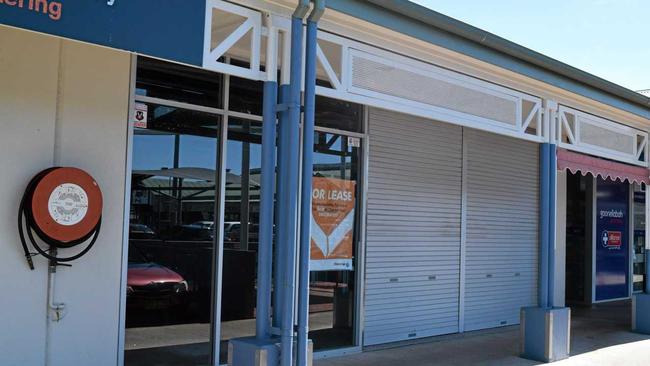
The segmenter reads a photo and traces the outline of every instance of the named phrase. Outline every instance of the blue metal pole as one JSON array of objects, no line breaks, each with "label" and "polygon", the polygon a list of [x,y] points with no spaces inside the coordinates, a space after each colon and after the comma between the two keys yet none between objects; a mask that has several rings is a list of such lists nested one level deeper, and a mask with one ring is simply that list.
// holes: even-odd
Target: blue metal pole
[{"label": "blue metal pole", "polygon": [[557,179],[557,148],[555,144],[549,144],[549,238],[548,271],[548,306],[552,308],[554,304],[555,276],[556,236],[556,213],[557,199],[556,195]]},{"label": "blue metal pole", "polygon": [[301,203],[300,214],[300,249],[299,272],[298,299],[297,361],[298,366],[307,366],[308,354],[309,307],[309,292],[311,232],[313,153],[315,117],[316,60],[317,46],[317,24],[325,8],[324,0],[315,0],[314,8],[307,21],[306,41],[305,82],[303,132],[302,177]]},{"label": "blue metal pole", "polygon": [[[283,198],[286,187],[287,167],[288,163],[286,154],[288,135],[289,116],[287,111],[280,111],[279,116],[277,159],[278,164],[277,171],[276,200],[276,239],[274,249],[274,257],[276,262],[274,267],[273,310],[273,327],[281,328],[282,321],[282,300],[283,302],[282,280],[285,270],[285,262],[283,246],[286,240],[283,237],[284,231],[279,229],[284,226],[286,216],[286,202]],[[278,97],[281,104],[286,104],[289,99],[289,85],[280,85]]]},{"label": "blue metal pole", "polygon": [[549,193],[550,177],[549,173],[550,161],[550,156],[549,152],[550,148],[550,144],[544,143],[540,145],[540,202],[540,239],[539,262],[539,270],[538,303],[541,308],[548,308],[548,277],[549,237],[549,220],[550,200]]},{"label": "blue metal pole", "polygon": [[[646,242],[645,257],[645,276],[644,287],[645,287],[644,291],[646,294],[650,294],[650,250],[647,249],[647,244]],[[649,194],[647,188],[645,194]],[[647,211],[648,210],[646,207],[646,215],[648,214]],[[647,226],[645,230],[650,230]]]},{"label": "blue metal pole", "polygon": [[281,344],[281,366],[292,366],[293,361],[294,319],[296,263],[298,194],[299,188],[298,184],[299,160],[299,135],[301,111],[302,54],[303,40],[303,18],[308,10],[309,2],[305,1],[302,5],[297,8],[292,17],[291,30],[290,94],[289,109],[288,147],[284,152],[287,156],[287,172],[285,181],[287,185],[282,199],[286,201],[286,208],[284,224],[280,229],[285,242],[283,246],[285,250],[285,263],[283,285]]},{"label": "blue metal pole", "polygon": [[256,335],[258,339],[269,338],[271,298],[272,274],[273,232],[274,194],[275,178],[276,128],[277,82],[267,80],[264,84],[263,107],[262,143],[261,173],[259,238],[258,245],[258,269],[256,315]]}]

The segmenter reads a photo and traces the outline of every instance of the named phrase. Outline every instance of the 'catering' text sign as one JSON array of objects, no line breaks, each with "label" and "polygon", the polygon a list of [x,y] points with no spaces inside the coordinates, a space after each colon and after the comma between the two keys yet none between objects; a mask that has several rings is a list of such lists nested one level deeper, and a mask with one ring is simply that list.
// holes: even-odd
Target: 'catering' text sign
[{"label": "'catering' text sign", "polygon": [[38,0],[0,0],[0,24],[26,29],[67,38],[176,61],[197,65],[202,64],[206,0]]}]

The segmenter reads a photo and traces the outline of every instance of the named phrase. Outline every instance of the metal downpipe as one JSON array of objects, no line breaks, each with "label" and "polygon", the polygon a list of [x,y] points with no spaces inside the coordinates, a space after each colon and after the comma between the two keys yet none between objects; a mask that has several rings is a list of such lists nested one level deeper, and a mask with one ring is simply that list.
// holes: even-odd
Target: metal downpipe
[{"label": "metal downpipe", "polygon": [[[274,249],[274,255],[275,261],[273,287],[273,318],[272,323],[273,327],[280,328],[282,324],[283,306],[283,290],[282,280],[284,276],[285,260],[283,246],[286,241],[284,237],[284,230],[279,229],[284,226],[286,216],[286,201],[283,199],[285,195],[286,185],[287,154],[285,153],[287,146],[289,117],[287,111],[282,111],[279,113],[277,159],[276,198],[277,203],[275,216],[276,222],[276,239]],[[280,104],[286,104],[289,99],[289,85],[280,85],[279,90],[278,97]]]},{"label": "metal downpipe", "polygon": [[556,235],[556,216],[557,196],[556,192],[557,184],[557,148],[555,144],[549,144],[548,160],[549,168],[549,176],[548,197],[549,201],[548,224],[549,228],[548,249],[548,305],[550,308],[554,308],[555,288],[555,277]]},{"label": "metal downpipe", "polygon": [[318,22],[325,10],[325,0],[314,0],[314,7],[307,21],[306,41],[305,80],[304,105],[302,163],[302,178],[300,220],[300,246],[299,269],[298,300],[297,357],[296,365],[301,366],[307,365],[308,356],[309,306],[309,296],[311,231],[313,154],[315,115],[315,99],[317,52],[317,42]]},{"label": "metal downpipe", "polygon": [[549,267],[549,221],[550,199],[549,194],[550,176],[549,172],[550,164],[550,157],[549,153],[550,147],[550,143],[542,143],[540,146],[540,151],[539,155],[540,159],[540,230],[539,263],[538,304],[540,308],[548,308],[548,281],[549,275],[548,271]]},{"label": "metal downpipe", "polygon": [[271,304],[272,270],[274,204],[276,137],[277,81],[265,81],[264,85],[263,106],[262,141],[261,175],[260,214],[258,260],[258,271],[256,309],[256,338],[261,339],[268,338],[270,334],[270,314]]},{"label": "metal downpipe", "polygon": [[282,223],[280,229],[284,243],[280,243],[282,246],[284,259],[282,297],[281,348],[281,366],[293,366],[294,316],[296,267],[298,202],[299,182],[299,129],[301,113],[301,99],[303,36],[303,19],[309,8],[309,0],[301,0],[292,17],[291,30],[290,93],[289,91],[287,145],[283,152],[286,157],[286,175],[280,178],[286,186],[280,199],[284,201],[286,211],[282,213]]}]

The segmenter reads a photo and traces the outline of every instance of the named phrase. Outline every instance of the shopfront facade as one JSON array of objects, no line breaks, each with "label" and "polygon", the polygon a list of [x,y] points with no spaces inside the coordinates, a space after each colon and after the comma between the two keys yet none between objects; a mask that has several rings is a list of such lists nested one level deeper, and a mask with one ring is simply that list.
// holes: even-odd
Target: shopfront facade
[{"label": "shopfront facade", "polygon": [[[376,345],[520,324],[522,308],[628,298],[645,287],[647,144],[650,110],[629,98],[458,37],[374,3],[331,1],[319,24],[317,48],[308,292],[309,335],[316,358],[346,355]],[[13,330],[0,338],[0,363],[10,365],[92,364],[97,365],[226,364],[233,340],[255,336],[264,220],[262,198],[265,188],[278,194],[280,174],[274,175],[275,187],[264,184],[265,83],[277,81],[281,95],[289,84],[292,1],[209,1],[198,9],[186,9],[165,29],[192,21],[201,23],[181,28],[166,48],[162,39],[146,39],[146,46],[118,37],[80,36],[53,23],[20,23],[23,18],[1,18],[0,57],[3,157],[6,173],[3,194],[12,198],[1,210],[4,257],[1,261],[5,279],[0,290],[21,295],[1,299],[0,305],[17,313],[3,328]],[[15,202],[32,175],[49,166],[77,166],[95,175],[105,197],[104,220],[96,248],[70,267],[60,267],[49,286],[47,261],[35,258],[36,270],[30,271],[15,240]],[[286,255],[275,246],[272,256],[272,328],[277,328],[279,268]],[[589,173],[561,158],[568,153],[614,164]],[[55,314],[48,307],[51,301],[65,303],[65,311]],[[547,162],[544,146],[559,149],[554,161]],[[77,14],[64,7],[61,19],[67,21]],[[279,121],[287,104],[278,99]],[[627,173],[605,179],[616,168]],[[273,232],[282,224],[276,211]]]}]

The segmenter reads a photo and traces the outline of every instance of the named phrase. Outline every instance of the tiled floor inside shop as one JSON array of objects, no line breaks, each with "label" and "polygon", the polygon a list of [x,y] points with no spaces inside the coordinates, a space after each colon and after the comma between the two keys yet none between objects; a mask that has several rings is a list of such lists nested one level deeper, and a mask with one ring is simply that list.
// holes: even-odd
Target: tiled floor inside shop
[{"label": "tiled floor inside shop", "polygon": [[[406,366],[443,365],[492,365],[496,366],[517,365],[537,365],[541,363],[519,358],[519,326],[431,338],[408,344],[394,345],[372,349],[355,355],[315,360],[315,366],[385,366],[391,365]],[[571,358],[553,364],[567,366],[621,365],[619,366],[650,365],[650,336],[630,332],[630,300],[598,305],[591,308],[573,307],[572,312],[571,343]]]}]

